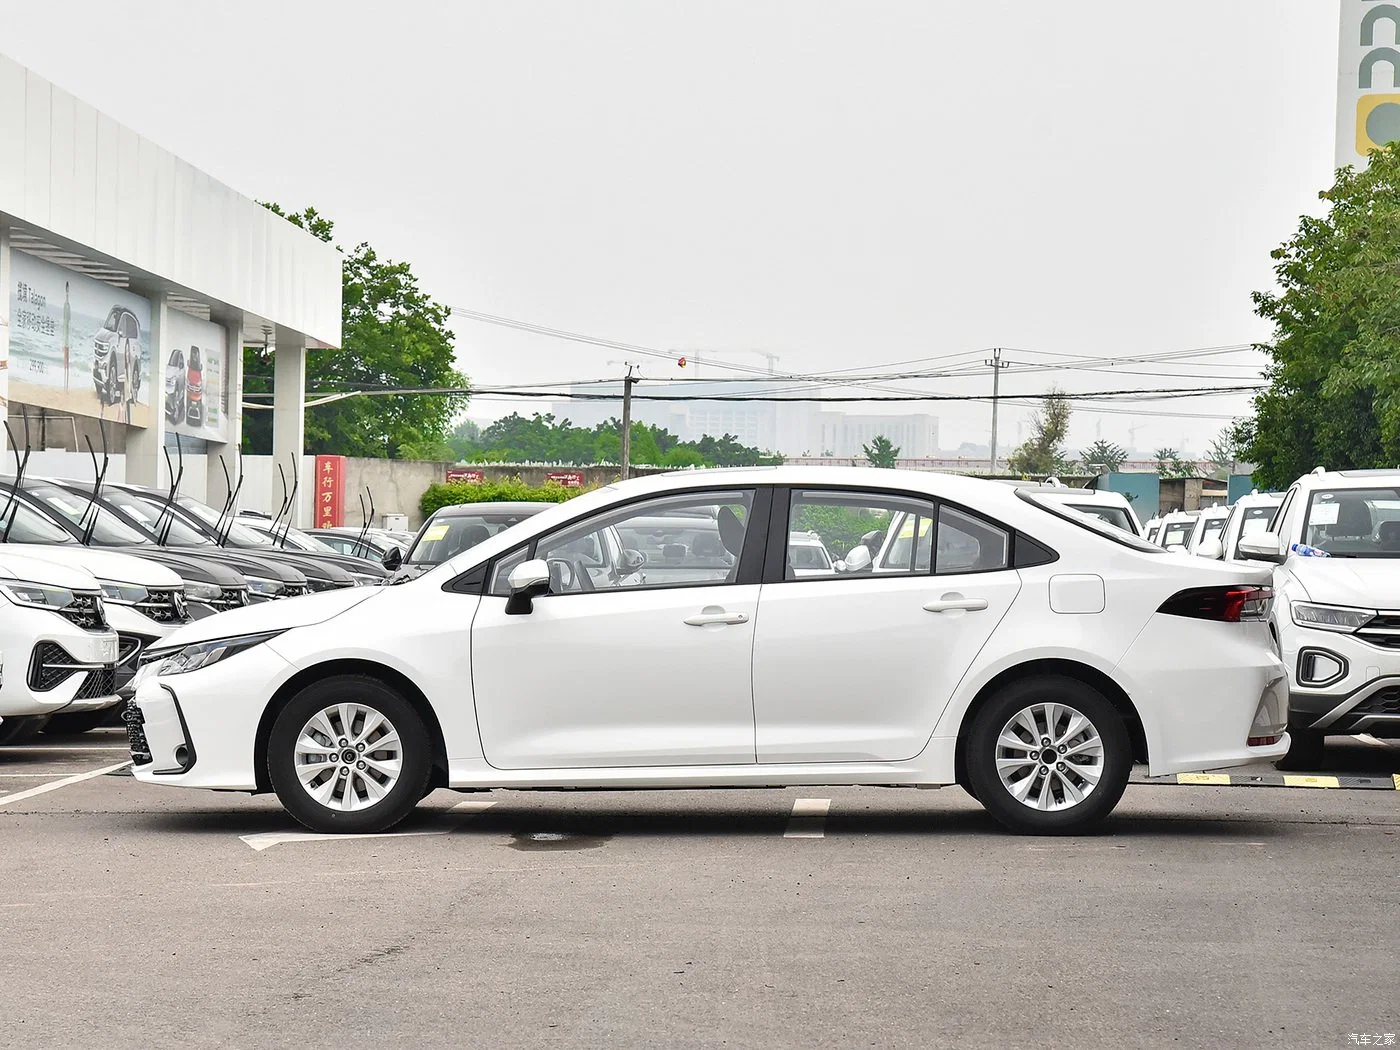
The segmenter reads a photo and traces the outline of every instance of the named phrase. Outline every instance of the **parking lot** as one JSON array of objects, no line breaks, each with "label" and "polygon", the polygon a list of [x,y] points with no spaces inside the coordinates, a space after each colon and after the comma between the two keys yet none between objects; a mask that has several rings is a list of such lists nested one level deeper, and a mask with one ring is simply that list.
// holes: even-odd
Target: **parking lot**
[{"label": "parking lot", "polygon": [[126,755],[118,730],[0,750],[0,989],[0,1046],[85,1047],[271,1045],[538,1046],[760,1045],[865,1046],[1343,1046],[1400,1029],[1400,939],[1394,921],[1400,837],[1400,748],[1349,739],[1329,749],[1329,772],[1391,781],[1390,791],[1134,783],[1101,834],[1065,840],[1004,835],[962,790],[817,789],[659,792],[434,794],[399,834],[336,841],[301,834],[272,798],[149,789],[120,774]]}]

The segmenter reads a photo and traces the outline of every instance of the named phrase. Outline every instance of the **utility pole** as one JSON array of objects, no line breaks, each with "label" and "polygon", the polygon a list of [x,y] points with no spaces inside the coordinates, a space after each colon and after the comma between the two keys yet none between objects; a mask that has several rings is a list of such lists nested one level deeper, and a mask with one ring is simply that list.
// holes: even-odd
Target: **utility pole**
[{"label": "utility pole", "polygon": [[993,383],[990,452],[990,473],[995,474],[997,469],[998,419],[999,387],[999,377],[1002,370],[1009,367],[1011,363],[1002,359],[1002,349],[997,347],[992,350],[993,357],[985,360],[985,364],[993,369]]},{"label": "utility pole", "polygon": [[626,363],[626,373],[623,380],[624,385],[621,430],[620,476],[622,480],[627,480],[630,475],[630,432],[632,387],[639,380],[633,376],[633,364]]}]

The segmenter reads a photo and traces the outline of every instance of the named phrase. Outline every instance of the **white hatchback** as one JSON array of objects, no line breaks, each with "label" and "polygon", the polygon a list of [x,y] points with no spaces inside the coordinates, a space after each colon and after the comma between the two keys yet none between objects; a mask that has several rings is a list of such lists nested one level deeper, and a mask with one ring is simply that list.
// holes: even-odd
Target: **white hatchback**
[{"label": "white hatchback", "polygon": [[[1174,557],[1100,520],[1004,485],[959,476],[871,469],[785,467],[667,474],[615,484],[543,511],[401,586],[349,589],[234,611],[181,629],[147,655],[131,727],[136,777],[146,784],[273,792],[301,823],[324,832],[374,832],[395,825],[434,787],[615,789],[787,785],[964,785],[1006,827],[1032,833],[1074,832],[1107,815],[1120,799],[1135,759],[1159,775],[1270,760],[1285,752],[1286,676],[1268,636],[1269,568]],[[578,542],[639,518],[678,517],[711,524],[727,557],[678,558],[640,585],[613,584],[580,570]],[[823,575],[791,574],[790,536],[810,531],[847,557]]]}]

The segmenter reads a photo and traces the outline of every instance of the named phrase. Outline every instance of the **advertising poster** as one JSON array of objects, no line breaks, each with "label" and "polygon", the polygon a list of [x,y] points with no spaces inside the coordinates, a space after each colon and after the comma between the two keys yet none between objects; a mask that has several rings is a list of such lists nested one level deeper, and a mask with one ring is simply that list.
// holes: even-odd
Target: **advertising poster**
[{"label": "advertising poster", "polygon": [[337,455],[317,455],[314,460],[316,485],[313,501],[313,528],[339,527],[344,525],[345,481],[345,457]]},{"label": "advertising poster", "polygon": [[224,441],[227,430],[223,410],[223,384],[226,371],[226,331],[220,326],[168,308],[165,323],[169,330],[162,343],[170,349],[164,362],[165,408],[167,428],[171,432],[212,441]]},{"label": "advertising poster", "polygon": [[149,391],[142,379],[149,371],[151,313],[147,299],[15,250],[11,258],[10,312],[10,400],[14,402],[145,427],[149,422]]}]

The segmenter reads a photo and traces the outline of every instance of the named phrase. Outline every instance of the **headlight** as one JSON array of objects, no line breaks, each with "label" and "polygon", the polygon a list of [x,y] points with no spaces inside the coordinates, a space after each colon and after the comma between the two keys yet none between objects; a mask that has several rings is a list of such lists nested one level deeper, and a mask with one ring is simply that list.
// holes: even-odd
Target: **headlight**
[{"label": "headlight", "polygon": [[115,604],[130,605],[145,601],[149,598],[149,592],[144,586],[98,579],[104,599]]},{"label": "headlight", "polygon": [[1374,610],[1306,603],[1292,603],[1291,612],[1294,622],[1300,626],[1332,631],[1351,633],[1370,621],[1376,614]]},{"label": "headlight", "polygon": [[186,581],[184,585],[185,596],[189,599],[199,601],[217,600],[223,596],[222,588],[215,584],[196,581]]},{"label": "headlight", "polygon": [[165,653],[147,653],[147,660],[136,677],[136,685],[151,675],[172,675],[184,673],[205,667],[276,637],[282,631],[274,631],[256,634],[211,640],[191,644]]},{"label": "headlight", "polygon": [[382,584],[386,578],[367,574],[351,573],[356,586],[377,586]]},{"label": "headlight", "polygon": [[35,608],[40,608],[58,611],[70,605],[75,599],[74,591],[64,588],[30,581],[10,580],[0,580],[0,592],[14,604]]},{"label": "headlight", "polygon": [[279,595],[285,590],[285,586],[280,582],[275,580],[251,576],[247,577],[250,593],[268,597],[275,597]]}]

